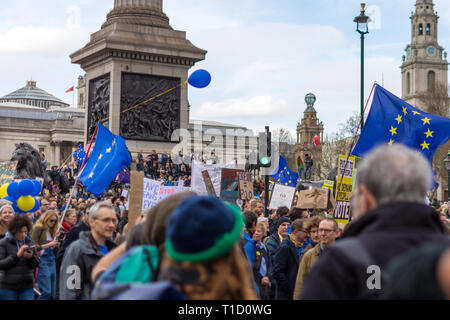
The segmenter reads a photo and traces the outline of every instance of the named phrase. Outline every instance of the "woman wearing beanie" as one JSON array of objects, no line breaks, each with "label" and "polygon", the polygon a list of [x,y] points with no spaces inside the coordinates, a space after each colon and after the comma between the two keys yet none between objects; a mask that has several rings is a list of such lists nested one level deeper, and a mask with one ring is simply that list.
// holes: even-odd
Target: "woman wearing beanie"
[{"label": "woman wearing beanie", "polygon": [[37,250],[40,254],[41,261],[39,267],[37,278],[39,286],[42,293],[38,300],[54,300],[56,297],[56,252],[59,242],[53,239],[55,238],[58,224],[58,216],[55,210],[48,210],[45,214],[40,217],[32,231],[32,239],[36,244]]},{"label": "woman wearing beanie", "polygon": [[196,196],[183,200],[173,213],[168,222],[166,234],[166,253],[161,264],[160,280],[167,280],[173,283],[177,289],[189,299],[196,300],[252,300],[257,299],[252,281],[251,271],[238,245],[244,225],[243,217],[239,209],[232,205],[225,205],[221,200],[210,197],[200,197]]},{"label": "woman wearing beanie", "polygon": [[35,268],[39,265],[39,258],[34,247],[34,242],[26,235],[31,231],[32,225],[31,219],[25,215],[17,215],[10,220],[8,226],[8,231],[5,236],[0,242],[0,300],[34,300],[33,284]]},{"label": "woman wearing beanie", "polygon": [[9,204],[10,203],[5,201],[3,204],[0,204],[0,239],[4,238],[6,234],[8,231],[8,222],[14,217],[15,213],[13,207]]}]

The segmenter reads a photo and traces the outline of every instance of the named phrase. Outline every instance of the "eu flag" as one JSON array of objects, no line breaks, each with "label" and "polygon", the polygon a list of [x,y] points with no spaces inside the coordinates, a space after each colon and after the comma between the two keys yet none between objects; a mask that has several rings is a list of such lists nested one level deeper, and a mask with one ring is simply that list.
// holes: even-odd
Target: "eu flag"
[{"label": "eu flag", "polygon": [[131,156],[127,148],[125,141],[122,137],[114,135],[107,129],[103,125],[99,123],[95,146],[89,159],[86,163],[79,180],[86,186],[87,191],[97,196],[101,195],[124,167],[129,165],[131,161]]},{"label": "eu flag", "polygon": [[288,166],[287,163],[286,159],[281,156],[280,155],[279,160],[278,170],[271,175],[271,177],[275,179],[277,183],[287,186],[289,186],[296,187],[298,178],[298,173],[291,171]]},{"label": "eu flag", "polygon": [[73,154],[78,163],[78,169],[82,164],[86,155],[86,151],[84,149],[82,145],[79,146],[79,151],[74,151]]},{"label": "eu flag", "polygon": [[405,145],[420,152],[429,160],[431,165],[435,153],[439,147],[447,142],[450,137],[450,119],[427,113],[415,108],[378,85],[376,85],[372,106],[367,121],[360,138],[352,153],[357,156],[362,157],[374,147],[385,144],[392,145],[398,143]]}]

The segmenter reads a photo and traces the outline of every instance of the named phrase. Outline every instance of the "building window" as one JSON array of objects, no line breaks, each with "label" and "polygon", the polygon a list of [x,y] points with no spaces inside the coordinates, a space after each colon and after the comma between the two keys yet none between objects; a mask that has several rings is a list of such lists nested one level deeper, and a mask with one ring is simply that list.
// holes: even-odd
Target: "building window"
[{"label": "building window", "polygon": [[409,71],[407,74],[407,94],[410,94],[411,92],[411,77]]},{"label": "building window", "polygon": [[435,72],[433,71],[429,71],[428,74],[428,89],[432,89],[430,88],[434,87],[435,83]]},{"label": "building window", "polygon": [[423,35],[423,25],[421,24],[419,24],[419,35]]},{"label": "building window", "polygon": [[426,35],[431,35],[431,25],[429,24],[427,24],[426,33]]}]

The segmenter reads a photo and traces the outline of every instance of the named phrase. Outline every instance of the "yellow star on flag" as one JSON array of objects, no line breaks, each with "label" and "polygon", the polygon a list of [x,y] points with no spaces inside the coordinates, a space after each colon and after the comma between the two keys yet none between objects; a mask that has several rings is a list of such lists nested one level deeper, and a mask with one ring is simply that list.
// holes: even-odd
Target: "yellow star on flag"
[{"label": "yellow star on flag", "polygon": [[112,149],[111,148],[107,148],[109,149],[106,149],[106,153],[110,153]]},{"label": "yellow star on flag", "polygon": [[421,144],[422,150],[428,149],[429,151],[429,145],[431,144],[427,144],[425,140],[423,144]]},{"label": "yellow star on flag", "polygon": [[101,160],[103,156],[101,153],[98,158],[98,160]]},{"label": "yellow star on flag", "polygon": [[408,114],[407,109],[406,107],[403,107],[403,111],[404,115],[407,115]]},{"label": "yellow star on flag", "polygon": [[391,130],[388,132],[391,132],[392,136],[397,135],[397,130],[396,132],[397,128],[395,128],[392,126],[391,125]]},{"label": "yellow star on flag", "polygon": [[389,143],[387,144],[391,146],[392,146],[394,142],[395,141],[391,139]]},{"label": "yellow star on flag", "polygon": [[89,175],[89,178],[92,178],[94,174],[92,171]]},{"label": "yellow star on flag", "polygon": [[422,119],[422,121],[424,122],[424,126],[426,124],[430,124],[430,120],[432,119],[430,119],[426,117],[427,118]]},{"label": "yellow star on flag", "polygon": [[425,135],[428,137],[426,138],[431,138],[429,137],[433,138],[434,131],[430,131],[430,130],[429,128],[427,132],[425,132]]},{"label": "yellow star on flag", "polygon": [[419,115],[421,114],[415,111],[413,111],[413,114],[415,115]]},{"label": "yellow star on flag", "polygon": [[397,115],[399,116],[395,119],[398,123],[399,125],[402,121],[402,116],[401,115]]}]

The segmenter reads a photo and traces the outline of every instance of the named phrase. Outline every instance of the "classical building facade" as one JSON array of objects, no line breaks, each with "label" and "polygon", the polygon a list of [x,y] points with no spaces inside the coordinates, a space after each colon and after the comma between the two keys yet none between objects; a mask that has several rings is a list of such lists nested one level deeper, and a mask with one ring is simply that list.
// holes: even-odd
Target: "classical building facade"
[{"label": "classical building facade", "polygon": [[[324,129],[323,124],[317,117],[317,112],[314,107],[316,100],[315,94],[310,93],[306,95],[305,100],[307,107],[304,112],[304,116],[300,124],[298,122],[297,131],[297,143],[294,148],[295,154],[295,160],[300,156],[303,162],[307,153],[314,159],[314,164],[312,172],[312,179],[317,178],[320,171],[320,163],[322,160],[322,148]],[[320,137],[320,145],[318,146],[314,145],[314,139],[317,135]],[[295,164],[294,167],[296,171]]]},{"label": "classical building facade", "polygon": [[26,87],[0,98],[0,134],[0,161],[8,161],[17,145],[22,142],[30,143],[37,151],[45,153],[49,169],[52,165],[72,164],[72,152],[84,141],[84,124],[85,114],[84,110],[69,108],[68,104],[41,89],[36,87],[36,81],[28,81]]},{"label": "classical building facade", "polygon": [[410,18],[411,22],[412,38],[411,43],[406,46],[406,53],[403,57],[403,63],[401,67],[402,73],[402,99],[412,105],[425,111],[427,107],[419,99],[420,95],[424,93],[436,83],[440,83],[448,87],[448,67],[447,54],[444,48],[439,45],[438,40],[438,16],[434,9],[434,5],[432,0],[416,0],[416,9]]}]

